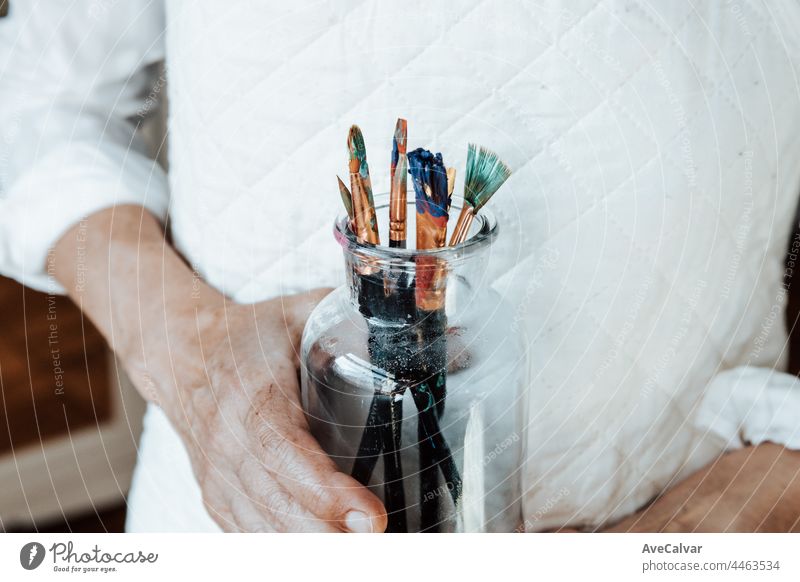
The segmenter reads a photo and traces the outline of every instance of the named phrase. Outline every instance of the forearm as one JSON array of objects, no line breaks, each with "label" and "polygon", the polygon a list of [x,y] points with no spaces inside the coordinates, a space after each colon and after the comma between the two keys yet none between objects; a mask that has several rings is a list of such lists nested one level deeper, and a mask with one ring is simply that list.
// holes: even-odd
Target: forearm
[{"label": "forearm", "polygon": [[769,443],[728,453],[673,487],[649,506],[610,528],[611,532],[757,532],[786,532],[800,530],[800,453]]},{"label": "forearm", "polygon": [[174,384],[162,380],[173,376],[173,370],[180,367],[197,343],[198,330],[223,302],[223,297],[195,276],[165,239],[161,225],[148,211],[138,206],[126,205],[97,212],[75,226],[59,239],[48,268],[105,337],[146,399],[160,403],[168,412],[177,406]]}]

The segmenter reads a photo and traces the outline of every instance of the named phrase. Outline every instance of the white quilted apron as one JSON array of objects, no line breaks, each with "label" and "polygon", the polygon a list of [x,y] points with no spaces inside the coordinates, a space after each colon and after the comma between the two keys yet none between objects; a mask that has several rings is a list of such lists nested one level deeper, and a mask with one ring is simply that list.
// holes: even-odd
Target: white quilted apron
[{"label": "white quilted apron", "polygon": [[[341,282],[341,256],[330,231],[341,206],[334,175],[346,171],[346,129],[355,122],[364,130],[376,191],[387,191],[391,133],[397,116],[409,119],[409,147],[428,146],[462,171],[469,141],[495,149],[514,169],[514,175],[491,203],[503,230],[493,256],[497,287],[512,304],[531,358],[525,445],[523,511],[528,531],[565,526],[599,528],[636,510],[661,491],[726,450],[768,438],[796,446],[800,387],[780,370],[785,358],[783,260],[800,187],[800,102],[791,66],[797,66],[800,10],[793,2],[652,2],[646,0],[551,2],[469,0],[454,2],[228,2],[171,0],[168,4],[171,218],[175,244],[207,281],[242,303]],[[131,531],[214,530],[180,441],[158,408],[149,408],[127,525]]]}]

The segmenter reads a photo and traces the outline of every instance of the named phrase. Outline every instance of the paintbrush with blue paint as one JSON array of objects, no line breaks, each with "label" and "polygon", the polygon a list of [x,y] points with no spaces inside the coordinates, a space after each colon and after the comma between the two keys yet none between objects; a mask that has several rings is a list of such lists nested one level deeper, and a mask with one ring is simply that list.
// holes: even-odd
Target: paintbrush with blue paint
[{"label": "paintbrush with blue paint", "polygon": [[446,233],[450,200],[448,193],[448,171],[445,167],[441,153],[434,154],[422,148],[418,148],[408,154],[409,173],[411,174],[415,193],[417,220],[416,241],[418,249],[431,249],[444,246]]},{"label": "paintbrush with blue paint", "polygon": [[[434,256],[420,255],[415,258],[415,274],[416,332],[420,347],[420,355],[412,365],[411,392],[418,410],[418,434],[420,462],[420,531],[437,531],[441,517],[439,513],[439,496],[435,494],[440,490],[439,471],[441,471],[454,503],[458,503],[461,490],[461,479],[446,441],[440,430],[440,420],[444,412],[447,365],[446,334],[447,324],[444,306],[446,275],[446,266]],[[442,156],[420,148],[408,154],[409,171],[415,192],[416,222],[416,249],[423,250],[439,248],[445,246],[450,203],[450,186],[454,181],[454,173],[445,169]]]},{"label": "paintbrush with blue paint", "polygon": [[[446,170],[440,153],[435,154],[420,148],[408,154],[409,168],[415,192],[416,210],[416,248],[422,250],[439,248],[445,246],[451,196],[450,183],[454,182],[454,170]],[[416,293],[417,307],[425,311],[433,311],[442,308],[444,299],[443,288],[443,271],[437,268],[438,262],[434,257],[420,256],[417,259],[417,270]],[[448,174],[452,175],[452,180],[448,180]]]}]

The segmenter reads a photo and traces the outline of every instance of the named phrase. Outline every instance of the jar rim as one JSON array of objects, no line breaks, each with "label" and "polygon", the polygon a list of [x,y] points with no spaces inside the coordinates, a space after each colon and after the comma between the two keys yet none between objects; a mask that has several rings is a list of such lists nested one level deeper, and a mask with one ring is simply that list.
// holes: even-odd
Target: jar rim
[{"label": "jar rim", "polygon": [[[413,262],[415,258],[427,256],[439,258],[449,262],[467,257],[489,246],[499,234],[499,227],[494,214],[489,210],[484,208],[474,217],[474,222],[478,227],[477,232],[465,241],[454,246],[447,246],[431,249],[399,248],[359,241],[356,235],[350,228],[350,220],[347,213],[342,213],[336,218],[333,231],[336,239],[346,252],[356,251],[361,255],[381,260],[404,261]],[[389,204],[389,193],[382,193],[374,196],[376,210],[388,208]],[[450,210],[450,215],[457,214],[461,211],[462,205],[456,202],[463,202],[463,198],[454,197]],[[412,209],[416,206],[412,200],[406,203]]]}]

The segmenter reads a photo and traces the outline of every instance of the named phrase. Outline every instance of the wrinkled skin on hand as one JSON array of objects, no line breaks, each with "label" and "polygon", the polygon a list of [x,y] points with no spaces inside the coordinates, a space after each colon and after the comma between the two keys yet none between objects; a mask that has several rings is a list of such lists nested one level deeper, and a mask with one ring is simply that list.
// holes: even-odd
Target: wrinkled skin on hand
[{"label": "wrinkled skin on hand", "polygon": [[177,388],[182,397],[177,410],[169,414],[183,436],[209,514],[225,531],[328,532],[355,531],[359,532],[382,531],[386,528],[385,510],[377,498],[349,476],[340,472],[311,435],[300,401],[297,355],[304,322],[314,306],[328,291],[319,290],[304,294],[282,297],[253,305],[226,304],[197,316],[197,341],[179,349],[190,351],[178,357],[181,373]]},{"label": "wrinkled skin on hand", "polygon": [[249,305],[234,303],[193,272],[167,239],[162,225],[142,206],[122,205],[99,210],[63,234],[54,248],[52,269],[56,278],[103,335],[143,397],[162,408],[185,444],[209,514],[226,531],[384,531],[386,524],[385,508],[373,494],[337,469],[310,434],[300,403],[297,354],[300,337],[309,312],[329,290],[318,290]]},{"label": "wrinkled skin on hand", "polygon": [[800,453],[772,443],[766,443],[756,446],[750,446],[723,455],[709,465],[672,487],[650,505],[634,515],[611,527],[609,531],[622,532],[785,532],[800,531]]},{"label": "wrinkled skin on hand", "polygon": [[[764,443],[724,454],[707,466],[674,485],[643,509],[602,531],[613,532],[660,532],[679,533],[702,532],[800,532],[800,453],[772,443]],[[575,528],[564,527],[556,530],[563,533],[578,532]]]}]

